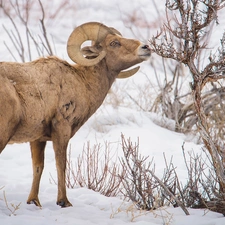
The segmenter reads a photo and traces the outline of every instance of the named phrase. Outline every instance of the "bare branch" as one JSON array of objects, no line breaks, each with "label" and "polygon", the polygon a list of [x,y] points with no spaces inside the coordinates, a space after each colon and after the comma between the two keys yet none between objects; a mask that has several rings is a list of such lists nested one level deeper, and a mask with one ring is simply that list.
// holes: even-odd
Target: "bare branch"
[{"label": "bare branch", "polygon": [[[218,23],[217,12],[224,7],[224,1],[220,0],[203,0],[199,1],[195,0],[186,1],[180,0],[166,0],[167,14],[167,22],[163,28],[163,32],[160,36],[154,37],[150,40],[150,44],[155,52],[162,57],[170,58],[183,63],[188,66],[192,75],[193,81],[191,86],[195,109],[197,114],[197,123],[201,137],[213,160],[213,162],[220,184],[221,192],[225,194],[225,178],[224,169],[222,161],[225,155],[221,155],[221,151],[225,154],[219,147],[212,138],[207,122],[202,95],[202,91],[206,84],[210,82],[216,82],[220,79],[225,78],[224,70],[225,71],[224,57],[225,55],[225,33],[221,41],[221,47],[218,51],[219,56],[210,56],[209,58],[210,62],[201,70],[200,70],[196,60],[199,55],[201,50],[207,47],[206,41],[202,42],[202,39],[205,35],[208,26],[209,26],[214,22]],[[173,20],[169,19],[169,10],[176,14]]]},{"label": "bare branch", "polygon": [[53,53],[50,43],[48,39],[47,33],[45,25],[45,14],[43,6],[41,2],[41,0],[38,0],[41,8],[42,14],[42,19],[40,19],[40,21],[43,33],[44,39],[46,43],[46,46],[42,40],[42,42],[44,47],[48,53],[49,55],[53,55]]}]

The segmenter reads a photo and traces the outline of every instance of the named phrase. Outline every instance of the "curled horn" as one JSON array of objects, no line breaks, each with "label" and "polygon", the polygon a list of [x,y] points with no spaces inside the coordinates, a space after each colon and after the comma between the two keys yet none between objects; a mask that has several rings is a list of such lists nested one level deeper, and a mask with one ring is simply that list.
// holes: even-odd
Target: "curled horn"
[{"label": "curled horn", "polygon": [[118,35],[122,36],[122,35],[119,31],[112,27],[110,27],[111,31]]},{"label": "curled horn", "polygon": [[106,53],[104,49],[99,53],[99,56],[93,59],[89,59],[85,58],[81,52],[81,47],[82,43],[88,40],[96,41],[100,42],[105,39],[105,38],[109,33],[113,34],[112,30],[106,26],[100,23],[94,22],[89,22],[91,23],[86,23],[76,28],[71,34],[68,40],[67,45],[67,50],[68,54],[72,61],[76,62],[78,64],[85,66],[91,66],[96,64],[102,60],[105,57]]},{"label": "curled horn", "polygon": [[122,71],[118,74],[117,78],[118,78],[122,79],[127,78],[134,75],[139,69],[141,67],[139,66],[137,67],[136,67],[132,69],[126,71]]}]

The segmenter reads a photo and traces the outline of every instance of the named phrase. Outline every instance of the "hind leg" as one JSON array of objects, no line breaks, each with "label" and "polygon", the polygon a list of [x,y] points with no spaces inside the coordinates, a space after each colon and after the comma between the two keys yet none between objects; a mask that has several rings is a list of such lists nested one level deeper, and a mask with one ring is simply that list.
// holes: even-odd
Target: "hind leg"
[{"label": "hind leg", "polygon": [[[10,116],[11,112],[7,113],[8,115],[3,114],[0,108],[0,153],[2,152],[5,147],[8,143],[15,133],[19,124],[19,118],[16,119],[16,115],[11,115]],[[11,108],[10,110],[12,110]]]},{"label": "hind leg", "polygon": [[46,142],[45,142],[33,141],[35,142],[30,142],[32,158],[33,172],[33,180],[31,189],[27,202],[29,204],[33,203],[37,206],[41,207],[41,205],[38,197],[40,181],[43,169],[44,169],[44,152],[46,144]]},{"label": "hind leg", "polygon": [[[8,111],[10,112],[1,112],[1,108],[0,111],[0,153],[2,152],[5,147],[8,143],[15,133],[19,124],[19,118],[14,115],[13,114],[11,110],[13,110],[13,108],[12,108]],[[10,115],[11,114],[13,115]]]},{"label": "hind leg", "polygon": [[[0,136],[0,153],[1,153],[7,144],[9,140],[9,137],[6,137],[6,138],[2,136]],[[0,126],[0,134],[3,134],[4,132],[4,130],[2,128],[2,124],[0,124],[1,128]],[[6,136],[5,134],[4,136]]]},{"label": "hind leg", "polygon": [[15,133],[17,129],[20,122],[21,110],[20,102],[14,87],[13,86],[6,77],[2,76],[0,76],[0,154],[6,145],[8,143]]}]

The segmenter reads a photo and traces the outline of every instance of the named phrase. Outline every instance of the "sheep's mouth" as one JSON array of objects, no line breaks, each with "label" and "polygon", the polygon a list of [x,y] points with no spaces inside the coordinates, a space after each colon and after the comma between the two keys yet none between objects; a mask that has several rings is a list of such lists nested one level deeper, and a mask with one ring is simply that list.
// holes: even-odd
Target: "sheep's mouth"
[{"label": "sheep's mouth", "polygon": [[145,54],[141,54],[139,55],[140,59],[145,60],[147,60],[151,55],[151,53],[147,53]]},{"label": "sheep's mouth", "polygon": [[150,57],[151,55],[151,53],[148,53],[144,54],[140,54],[139,57]]}]

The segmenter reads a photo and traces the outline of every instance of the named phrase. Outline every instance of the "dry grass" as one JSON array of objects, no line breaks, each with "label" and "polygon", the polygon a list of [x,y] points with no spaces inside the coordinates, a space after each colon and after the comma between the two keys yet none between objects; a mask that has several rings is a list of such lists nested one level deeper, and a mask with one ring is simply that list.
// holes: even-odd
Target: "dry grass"
[{"label": "dry grass", "polygon": [[[17,204],[11,203],[9,203],[7,199],[6,193],[7,192],[3,191],[3,198],[0,198],[0,201],[4,201],[6,209],[8,210],[9,214],[9,216],[14,216],[18,215],[16,213],[20,208],[21,202]],[[1,190],[5,187],[1,187],[0,190]]]}]

